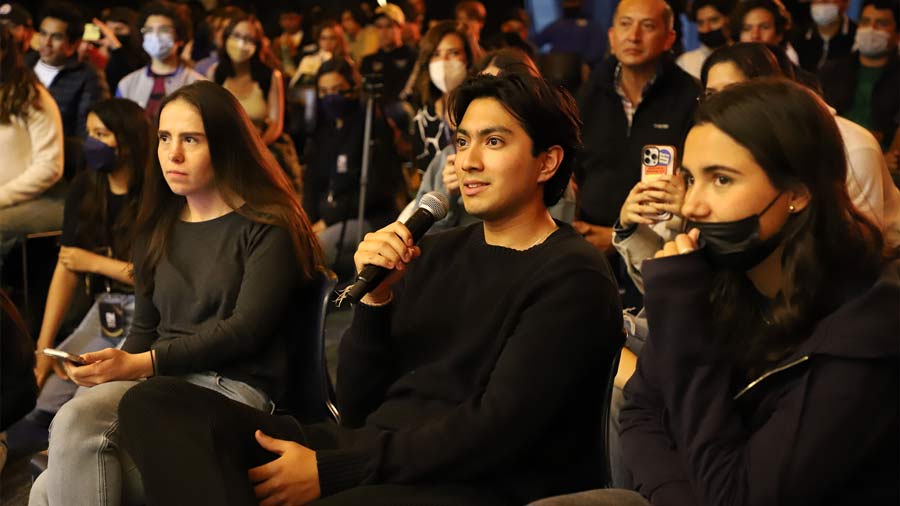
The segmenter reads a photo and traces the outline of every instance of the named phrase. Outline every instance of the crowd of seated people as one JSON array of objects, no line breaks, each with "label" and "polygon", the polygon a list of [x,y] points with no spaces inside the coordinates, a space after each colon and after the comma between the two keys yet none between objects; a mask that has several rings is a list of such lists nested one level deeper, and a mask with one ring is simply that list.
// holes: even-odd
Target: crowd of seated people
[{"label": "crowd of seated people", "polygon": [[[4,415],[0,435],[0,463],[46,451],[48,464],[31,486],[29,504],[593,505],[884,504],[900,503],[900,188],[900,5],[894,0],[653,0],[561,1],[549,21],[528,2],[456,1],[446,7],[419,0],[322,4],[154,0],[127,7],[111,1],[48,0],[37,5],[0,2],[0,287],[4,324],[4,396],[15,390],[15,418]],[[385,270],[350,307],[352,321],[339,343],[334,422],[307,423],[288,411],[296,339],[316,339],[306,318],[322,275],[349,286],[368,265]],[[9,253],[39,234],[59,235],[52,274],[33,315],[22,282],[32,274]],[[425,235],[404,224],[432,191],[446,195],[447,212]],[[11,390],[6,375],[31,368],[35,379]],[[650,167],[646,152],[671,151],[671,163]],[[45,348],[68,353],[71,359],[45,355]]]}]

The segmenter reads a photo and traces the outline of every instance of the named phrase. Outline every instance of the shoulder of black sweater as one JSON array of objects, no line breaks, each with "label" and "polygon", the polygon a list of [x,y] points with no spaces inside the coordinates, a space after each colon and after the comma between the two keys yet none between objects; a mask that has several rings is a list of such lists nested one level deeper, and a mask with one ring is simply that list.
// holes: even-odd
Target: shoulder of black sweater
[{"label": "shoulder of black sweater", "polygon": [[600,252],[593,247],[567,223],[556,221],[558,229],[541,243],[525,250],[516,250],[499,246],[493,246],[486,243],[481,222],[428,235],[418,244],[422,250],[422,263],[432,261],[434,257],[446,255],[453,251],[474,250],[480,255],[502,255],[510,257],[541,256],[541,271],[556,274],[561,270],[569,271],[590,270],[597,270],[604,273],[610,273],[608,263]]}]

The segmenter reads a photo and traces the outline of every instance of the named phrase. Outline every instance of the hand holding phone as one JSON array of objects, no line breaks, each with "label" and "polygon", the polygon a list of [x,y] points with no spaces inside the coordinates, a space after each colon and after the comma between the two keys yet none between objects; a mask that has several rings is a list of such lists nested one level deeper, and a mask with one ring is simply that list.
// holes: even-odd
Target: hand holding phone
[{"label": "hand holding phone", "polygon": [[[647,145],[642,148],[641,182],[651,184],[662,179],[669,179],[676,174],[676,159],[677,151],[674,146],[664,145]],[[673,213],[669,212],[662,212],[654,214],[647,217],[656,221],[665,221],[671,219]],[[651,199],[645,202],[659,202],[655,199]]]},{"label": "hand holding phone", "polygon": [[41,352],[45,355],[69,362],[70,364],[79,366],[88,364],[81,356],[72,354],[68,352],[51,348],[44,348]]}]

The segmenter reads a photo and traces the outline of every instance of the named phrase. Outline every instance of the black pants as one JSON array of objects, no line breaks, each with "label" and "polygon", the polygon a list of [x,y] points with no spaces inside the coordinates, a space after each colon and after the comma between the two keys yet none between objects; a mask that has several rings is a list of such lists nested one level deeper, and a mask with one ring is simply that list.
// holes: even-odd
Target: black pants
[{"label": "black pants", "polygon": [[[316,451],[366,444],[374,440],[376,431],[372,429],[347,429],[331,424],[300,425],[292,416],[273,416],[231,400],[215,392],[174,378],[157,377],[131,388],[121,401],[119,411],[122,446],[132,457],[141,473],[148,505],[182,505],[213,504],[224,506],[258,504],[246,473],[249,469],[273,460],[277,457],[260,447],[253,436],[257,428],[273,438],[295,441]],[[462,485],[398,485],[383,484],[356,487],[315,501],[316,506],[358,505],[413,506],[495,505],[509,503],[481,488]]]}]

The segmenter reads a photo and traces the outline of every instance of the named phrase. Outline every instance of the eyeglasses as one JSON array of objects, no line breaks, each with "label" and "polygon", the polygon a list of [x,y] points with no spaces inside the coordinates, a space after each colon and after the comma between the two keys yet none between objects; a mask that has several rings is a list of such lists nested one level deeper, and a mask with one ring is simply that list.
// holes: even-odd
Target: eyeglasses
[{"label": "eyeglasses", "polygon": [[233,33],[228,38],[236,41],[240,41],[248,45],[256,45],[257,43],[253,37],[249,36],[245,36]]},{"label": "eyeglasses", "polygon": [[149,27],[145,26],[140,29],[140,33],[143,35],[147,35],[153,33],[163,34],[170,35],[174,35],[175,31],[174,26],[165,26]]}]

